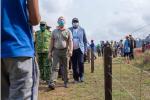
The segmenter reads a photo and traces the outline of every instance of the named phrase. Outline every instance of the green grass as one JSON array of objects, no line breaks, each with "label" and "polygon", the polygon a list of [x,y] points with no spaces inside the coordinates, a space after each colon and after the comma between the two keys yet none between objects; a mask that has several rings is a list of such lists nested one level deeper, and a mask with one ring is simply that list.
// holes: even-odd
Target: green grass
[{"label": "green grass", "polygon": [[[95,62],[95,72],[93,73],[91,73],[90,68],[90,64],[86,63],[85,66],[85,82],[83,83],[74,84],[72,83],[73,79],[72,78],[70,79],[69,88],[67,88],[67,89],[63,87],[63,83],[61,79],[58,79],[56,90],[50,91],[48,89],[46,84],[40,84],[39,93],[39,100],[104,100],[104,75],[103,71],[104,71],[103,67],[103,63],[102,58],[98,58]],[[138,70],[133,67],[135,66],[131,66],[123,63],[119,63],[118,60],[123,60],[120,58],[116,58],[112,61],[117,63],[113,63],[112,69],[113,75],[115,79],[113,79],[113,85],[112,90],[113,88],[112,96],[113,94],[113,100],[122,100],[133,100],[129,94],[128,92],[129,92],[137,99],[135,100],[140,100],[140,78],[141,72]],[[142,82],[141,93],[142,95],[141,100],[150,100],[150,76],[144,73],[142,73],[141,84]],[[122,86],[128,90],[126,92],[119,83],[121,82]]]},{"label": "green grass", "polygon": [[[39,100],[103,100],[104,96],[103,77],[103,68],[101,63],[96,63],[95,66],[95,72],[93,73],[91,73],[90,68],[90,64],[85,63],[85,82],[81,83],[74,84],[72,83],[73,79],[69,80],[70,81],[69,86],[70,87],[66,89],[63,87],[63,83],[60,78],[58,81],[58,83],[60,86],[59,88],[57,85],[56,90],[52,91],[49,91],[45,92],[44,90],[40,90],[39,93]],[[48,90],[46,85],[43,86],[45,90]],[[96,62],[102,62],[99,58]],[[41,85],[40,87],[42,87]]]}]

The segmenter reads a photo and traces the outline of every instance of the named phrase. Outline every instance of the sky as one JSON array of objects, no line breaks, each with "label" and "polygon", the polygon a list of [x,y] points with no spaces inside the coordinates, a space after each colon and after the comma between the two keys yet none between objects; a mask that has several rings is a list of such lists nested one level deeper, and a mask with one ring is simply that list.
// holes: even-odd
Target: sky
[{"label": "sky", "polygon": [[[52,26],[52,31],[57,25],[57,20],[59,16],[64,16],[66,20],[66,27],[71,27],[72,25],[71,20],[72,22],[72,18],[76,17],[78,18],[80,22],[80,26],[84,28],[86,32],[89,42],[92,38],[97,44],[99,41],[106,40],[118,40],[123,39],[126,35],[131,34],[136,38],[142,38],[146,37],[146,35],[150,34],[150,0],[39,0],[40,12],[42,20],[47,22],[48,25]],[[35,29],[38,30],[40,26],[36,26]]]}]

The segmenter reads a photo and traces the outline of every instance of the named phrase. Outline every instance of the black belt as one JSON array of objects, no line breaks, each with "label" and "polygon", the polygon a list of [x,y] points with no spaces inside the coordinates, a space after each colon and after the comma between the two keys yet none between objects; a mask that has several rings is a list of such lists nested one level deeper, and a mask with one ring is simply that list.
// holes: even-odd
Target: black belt
[{"label": "black belt", "polygon": [[68,48],[61,48],[57,49],[59,48],[55,48],[53,49],[60,50],[66,50]]}]

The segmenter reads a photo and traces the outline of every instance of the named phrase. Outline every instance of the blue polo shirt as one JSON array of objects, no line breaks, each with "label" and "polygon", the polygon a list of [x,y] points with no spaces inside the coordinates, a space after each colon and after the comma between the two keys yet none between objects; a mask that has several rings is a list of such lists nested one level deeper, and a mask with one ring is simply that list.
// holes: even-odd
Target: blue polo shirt
[{"label": "blue polo shirt", "polygon": [[129,53],[130,51],[130,44],[129,40],[126,39],[124,43],[124,51],[125,53]]},{"label": "blue polo shirt", "polygon": [[16,57],[32,57],[34,56],[34,52],[33,35],[31,29],[32,27],[29,25],[28,20],[28,15],[27,8],[26,4],[27,0],[2,0],[1,3],[1,38],[1,58]]}]

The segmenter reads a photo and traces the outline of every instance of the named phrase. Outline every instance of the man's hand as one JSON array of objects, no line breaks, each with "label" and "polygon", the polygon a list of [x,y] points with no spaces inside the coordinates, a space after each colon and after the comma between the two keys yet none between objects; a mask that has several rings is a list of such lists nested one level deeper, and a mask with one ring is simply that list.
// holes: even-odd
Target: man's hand
[{"label": "man's hand", "polygon": [[86,55],[87,55],[87,52],[83,53]]},{"label": "man's hand", "polygon": [[70,58],[72,55],[72,51],[69,51],[68,53]]}]

